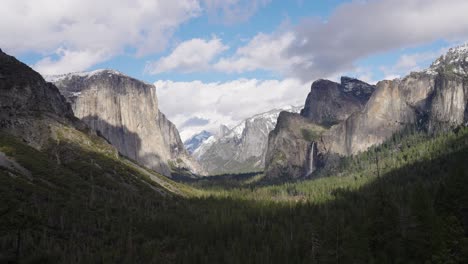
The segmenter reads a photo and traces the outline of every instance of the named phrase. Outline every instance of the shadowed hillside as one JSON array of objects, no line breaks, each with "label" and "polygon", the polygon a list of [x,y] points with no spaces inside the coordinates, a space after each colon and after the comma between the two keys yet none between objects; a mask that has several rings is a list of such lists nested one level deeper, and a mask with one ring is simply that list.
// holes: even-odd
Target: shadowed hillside
[{"label": "shadowed hillside", "polygon": [[[34,150],[8,137],[2,136],[2,151],[9,156],[15,156],[18,163],[32,173],[33,181],[10,170],[2,170],[1,196],[4,200],[1,210],[1,250],[3,257],[23,262],[34,261],[77,263],[115,262],[134,263],[358,263],[364,262],[387,263],[462,263],[468,259],[467,173],[468,129],[460,129],[428,140],[424,135],[416,134],[401,137],[402,144],[392,144],[371,150],[343,163],[340,174],[317,180],[254,188],[250,187],[222,191],[214,189],[187,192],[188,197],[158,194],[160,189],[131,168],[115,162],[111,159],[78,149],[68,144],[61,146],[59,152],[66,153],[68,149],[82,158],[57,165],[54,157]],[[182,190],[190,189],[179,184],[171,183]],[[401,152],[392,152],[393,145],[401,148]],[[375,156],[379,157],[379,170],[375,163]],[[137,178],[123,176],[134,174]],[[108,177],[116,178],[109,182]]]}]

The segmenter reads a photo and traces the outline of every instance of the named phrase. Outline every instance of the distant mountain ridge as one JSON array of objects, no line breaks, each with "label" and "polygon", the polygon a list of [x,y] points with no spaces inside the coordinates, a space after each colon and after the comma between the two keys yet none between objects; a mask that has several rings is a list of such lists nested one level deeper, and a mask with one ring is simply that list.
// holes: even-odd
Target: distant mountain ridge
[{"label": "distant mountain ridge", "polygon": [[199,133],[194,135],[190,138],[185,141],[184,140],[184,145],[187,150],[190,154],[194,154],[192,153],[197,150],[200,146],[204,142],[213,135],[213,134],[205,130],[204,130]]},{"label": "distant mountain ridge", "polygon": [[303,107],[289,106],[283,108],[271,110],[251,117],[246,119],[230,129],[225,126],[221,126],[218,135],[213,135],[209,137],[193,151],[193,155],[200,163],[205,170],[210,174],[234,173],[258,171],[263,170],[268,136],[269,132],[275,127],[278,115],[282,111],[299,112]]}]

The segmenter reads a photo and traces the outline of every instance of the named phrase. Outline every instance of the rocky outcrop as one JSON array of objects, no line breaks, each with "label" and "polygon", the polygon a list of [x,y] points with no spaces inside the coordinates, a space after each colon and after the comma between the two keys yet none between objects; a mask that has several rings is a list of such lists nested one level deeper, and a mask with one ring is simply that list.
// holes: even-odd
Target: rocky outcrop
[{"label": "rocky outcrop", "polygon": [[[408,126],[414,127],[433,133],[446,130],[468,122],[468,44],[452,49],[435,61],[427,70],[412,73],[402,79],[388,80],[377,83],[374,93],[366,84],[355,86],[364,88],[363,92],[358,92],[359,88],[352,94],[354,98],[343,97],[338,91],[339,85],[326,81],[321,80],[315,83],[307,99],[305,107],[301,114],[309,120],[315,123],[326,125],[337,123],[321,134],[320,141],[311,140],[310,144],[317,143],[317,156],[332,155],[352,155],[365,150],[374,145],[382,143],[396,132]],[[279,167],[273,170],[267,170],[267,176],[272,178],[282,176],[293,178],[303,174],[307,169],[307,155],[308,151],[303,145],[300,155],[285,155],[287,159],[279,163],[274,159],[267,160],[267,167]],[[278,132],[272,133],[267,156],[271,157],[270,153],[293,152],[286,144],[276,143],[278,135],[284,135],[279,138],[289,138],[285,134],[291,133],[287,127],[284,133]],[[292,167],[302,165],[302,170]]]},{"label": "rocky outcrop", "polygon": [[347,77],[342,77],[340,83],[336,83],[328,80],[319,80],[313,83],[304,107],[300,115],[282,113],[274,130],[270,133],[266,157],[266,175],[271,178],[296,178],[309,176],[318,167],[322,166],[328,151],[329,143],[324,145],[323,136],[327,129],[335,124],[345,121],[350,115],[363,109],[366,103],[375,89],[375,86],[366,83],[359,80]]},{"label": "rocky outcrop", "polygon": [[343,122],[332,127],[324,136],[324,140],[329,146],[330,151],[341,155],[350,155],[365,150],[371,146],[381,143],[392,135],[397,131],[408,125],[415,124],[418,120],[423,122],[424,112],[428,104],[427,99],[434,89],[434,80],[430,75],[415,73],[410,75],[402,80],[382,81],[377,84],[377,89],[368,102],[363,110],[356,112]]},{"label": "rocky outcrop", "polygon": [[298,112],[302,107],[291,107],[293,106],[282,109],[275,109],[246,119],[232,129],[222,126],[218,137],[210,138],[204,143],[198,149],[194,151],[194,155],[199,161],[203,168],[211,174],[234,173],[258,171],[264,170],[265,158],[268,142],[268,135],[275,126],[279,113],[285,109],[292,112]]},{"label": "rocky outcrop", "polygon": [[40,149],[49,143],[52,123],[65,123],[69,124],[80,125],[74,117],[70,106],[54,85],[46,82],[42,76],[15,58],[0,51],[0,127],[1,131],[10,133],[20,138],[35,148]]},{"label": "rocky outcrop", "polygon": [[319,164],[320,160],[317,142],[321,141],[321,136],[326,129],[316,124],[310,120],[298,114],[284,111],[280,113],[275,129],[271,131],[269,135],[267,151],[265,160],[266,164],[265,170],[265,174],[272,178],[295,178],[304,177],[310,175]]},{"label": "rocky outcrop", "polygon": [[155,87],[115,71],[109,70],[98,70],[93,72],[81,73],[75,73],[58,76],[51,76],[46,78],[55,84],[71,104],[75,115],[83,121],[117,148],[122,155],[134,160],[140,164],[159,172],[167,176],[171,176],[171,169],[189,169],[197,174],[201,172],[196,163],[187,153],[180,139],[177,129],[158,109],[158,103]]},{"label": "rocky outcrop", "polygon": [[341,83],[337,83],[327,80],[321,80],[315,81],[312,85],[311,90],[307,97],[304,108],[301,112],[301,115],[318,124],[329,126],[336,124],[346,119],[349,115],[362,109],[375,89],[375,87],[359,80],[347,77],[341,77]]},{"label": "rocky outcrop", "polygon": [[447,130],[466,122],[466,115],[468,100],[468,85],[467,81],[468,75],[468,45],[452,49],[437,60],[425,71],[412,73],[400,80],[382,81],[377,84],[377,89],[363,110],[356,113],[345,121],[333,127],[325,135],[325,141],[328,142],[330,151],[342,155],[351,155],[365,150],[371,146],[382,143],[396,132],[407,126],[415,126],[420,129],[426,130],[431,133]]}]

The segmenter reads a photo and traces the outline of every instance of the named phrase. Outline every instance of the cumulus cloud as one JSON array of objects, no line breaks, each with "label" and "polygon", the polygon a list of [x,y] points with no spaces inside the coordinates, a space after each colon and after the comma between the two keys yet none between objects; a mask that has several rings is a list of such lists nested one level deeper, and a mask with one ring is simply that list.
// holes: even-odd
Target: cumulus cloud
[{"label": "cumulus cloud", "polygon": [[60,55],[58,59],[53,59],[50,55],[40,60],[35,64],[34,63],[33,68],[43,74],[50,75],[62,72],[64,73],[69,72],[76,72],[81,70],[86,69],[99,62],[109,58],[110,54],[104,50],[91,50],[75,51],[67,50],[62,48],[58,48],[54,54]]},{"label": "cumulus cloud", "polygon": [[[468,2],[464,0],[381,0],[355,1],[339,5],[325,21],[318,18],[307,18],[296,25],[270,34],[260,33],[252,38],[247,44],[239,48],[233,56],[223,57],[212,66],[216,70],[229,73],[241,73],[259,70],[264,70],[277,73],[286,78],[299,78],[304,81],[334,75],[340,72],[359,70],[356,66],[356,61],[373,55],[428,43],[442,39],[449,41],[464,40],[468,39],[468,17],[465,12],[468,8]],[[413,63],[409,60],[420,58],[403,57],[399,68],[404,69],[404,63]],[[409,70],[416,67],[406,65]],[[425,53],[426,58],[432,57]]]},{"label": "cumulus cloud", "polygon": [[296,56],[307,58],[306,62],[294,65],[290,72],[296,76],[305,79],[312,75],[328,75],[332,73],[352,68],[357,60],[371,55],[401,48],[411,47],[441,39],[452,40],[466,39],[468,35],[468,17],[465,12],[468,8],[468,2],[464,0],[453,0],[449,1],[443,0],[385,0],[377,1],[354,1],[350,3],[343,4],[337,8],[325,22],[315,19],[303,21],[293,29],[297,40],[288,48],[285,56]]},{"label": "cumulus cloud", "polygon": [[[273,80],[239,79],[238,80],[220,83],[205,83],[198,81],[186,82],[158,81],[154,83],[156,87],[159,101],[159,107],[178,128],[182,138],[185,139],[202,130],[207,130],[212,132],[216,132],[221,124],[225,124],[232,127],[244,119],[253,115],[273,109],[290,105],[300,105],[304,104],[306,96],[310,90],[310,83],[303,83],[295,79]],[[195,126],[183,126],[194,116],[201,119],[210,120],[205,124],[198,124]]]},{"label": "cumulus cloud", "polygon": [[180,127],[182,128],[189,127],[197,127],[207,125],[210,121],[210,120],[198,117],[195,116],[195,117],[190,118],[183,123]]},{"label": "cumulus cloud", "polygon": [[170,55],[160,58],[158,61],[147,64],[145,71],[152,74],[156,74],[164,72],[168,72],[176,70],[182,72],[189,72],[207,70],[211,61],[219,54],[229,48],[222,43],[219,38],[213,38],[210,40],[205,40],[196,38],[181,43],[174,49]]},{"label": "cumulus cloud", "polygon": [[[168,1],[162,0],[124,0],[120,1],[106,0],[97,1],[91,0],[65,0],[61,1],[51,0],[26,0],[22,1],[12,0],[4,0],[0,12],[0,46],[11,53],[36,52],[46,55],[45,59],[37,63],[38,70],[46,69],[48,73],[59,73],[67,71],[70,67],[74,70],[81,70],[123,52],[128,47],[135,49],[135,56],[143,55],[160,51],[165,48],[167,41],[178,26],[188,20],[200,14],[202,10],[198,2],[193,0]],[[67,64],[77,58],[77,65],[73,66]]]},{"label": "cumulus cloud", "polygon": [[226,24],[232,24],[246,21],[253,15],[257,12],[257,10],[265,6],[271,2],[271,0],[203,0],[204,6],[210,16],[216,20],[220,20]]},{"label": "cumulus cloud", "polygon": [[[243,46],[239,47],[233,56],[222,56],[210,65],[202,64],[201,70],[211,69],[219,72],[240,74],[260,70],[264,70],[276,73],[286,78],[300,78],[303,82],[334,75],[340,72],[361,70],[356,66],[356,61],[373,55],[428,43],[442,39],[449,41],[462,40],[468,39],[468,17],[465,12],[468,8],[468,2],[464,0],[454,0],[450,1],[440,0],[373,0],[371,1],[355,1],[338,6],[326,21],[316,18],[306,19],[294,26],[282,27],[277,31],[270,34],[260,33],[255,36]],[[398,68],[403,69],[415,69],[416,67],[409,65],[415,59],[420,60],[424,58],[403,57]],[[423,54],[425,58],[430,59],[430,54]]]},{"label": "cumulus cloud", "polygon": [[441,55],[447,52],[449,48],[445,47],[437,51],[420,52],[408,54],[402,54],[398,59],[395,65],[391,66],[383,66],[379,68],[385,75],[384,79],[390,79],[399,78],[409,73],[409,72],[418,71],[422,70],[427,67],[436,59]]},{"label": "cumulus cloud", "polygon": [[297,56],[286,57],[284,54],[285,49],[292,45],[295,40],[295,37],[290,31],[283,34],[273,34],[271,35],[260,33],[253,38],[244,46],[237,49],[237,50],[234,56],[222,58],[214,65],[214,69],[224,72],[233,73],[231,72],[239,73],[258,70],[268,70],[282,73],[288,71],[292,65],[303,60]]}]

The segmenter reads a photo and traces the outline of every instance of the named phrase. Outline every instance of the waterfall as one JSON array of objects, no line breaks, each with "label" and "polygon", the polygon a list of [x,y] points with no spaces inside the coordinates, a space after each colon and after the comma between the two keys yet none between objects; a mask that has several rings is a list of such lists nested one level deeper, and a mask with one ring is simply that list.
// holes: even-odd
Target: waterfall
[{"label": "waterfall", "polygon": [[314,167],[314,158],[315,146],[315,142],[312,142],[309,153],[308,161],[308,165],[307,172],[306,176],[310,176],[313,172],[315,168]]}]

